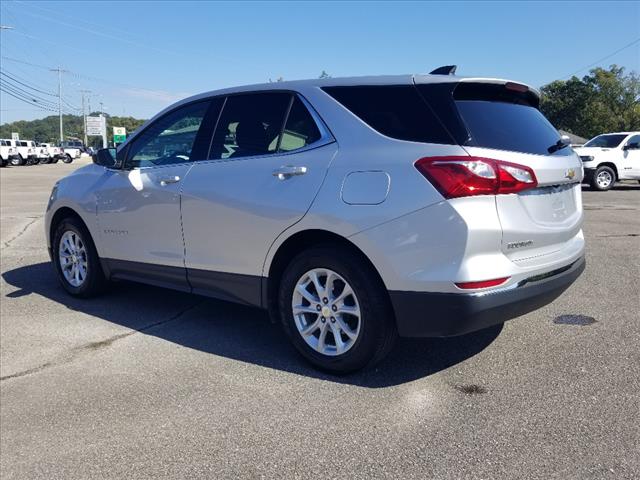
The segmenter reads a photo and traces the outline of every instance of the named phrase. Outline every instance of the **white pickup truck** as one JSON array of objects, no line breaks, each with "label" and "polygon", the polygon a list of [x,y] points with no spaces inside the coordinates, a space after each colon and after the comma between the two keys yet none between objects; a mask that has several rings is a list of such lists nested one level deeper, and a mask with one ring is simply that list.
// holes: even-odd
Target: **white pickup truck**
[{"label": "white pickup truck", "polygon": [[64,149],[53,144],[49,143],[41,143],[40,146],[46,149],[49,155],[50,160],[49,163],[56,163],[61,159],[64,161],[66,157]]},{"label": "white pickup truck", "polygon": [[640,132],[635,132],[627,132],[609,133],[596,136],[581,147],[573,148],[583,161],[584,175],[584,181],[590,184],[593,189],[604,191],[613,187],[617,180],[640,180]]},{"label": "white pickup truck", "polygon": [[0,139],[0,166],[4,167],[11,163],[13,159],[19,158],[17,150],[15,146],[15,141],[8,139]]},{"label": "white pickup truck", "polygon": [[67,141],[63,141],[58,145],[64,150],[65,158],[62,159],[66,163],[71,163],[75,159],[80,158],[84,150],[82,142],[74,140],[69,140]]},{"label": "white pickup truck", "polygon": [[10,163],[15,166],[24,165],[34,165],[39,162],[35,142],[29,141],[20,140],[16,140],[15,143],[18,154],[18,158],[14,158]]}]

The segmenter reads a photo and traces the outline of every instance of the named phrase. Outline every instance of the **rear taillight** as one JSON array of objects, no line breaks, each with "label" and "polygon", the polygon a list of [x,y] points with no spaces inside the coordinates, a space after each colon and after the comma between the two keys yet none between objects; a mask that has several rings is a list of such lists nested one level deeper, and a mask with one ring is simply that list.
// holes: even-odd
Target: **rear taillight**
[{"label": "rear taillight", "polygon": [[478,157],[449,156],[447,157],[426,157],[415,162],[416,167],[438,190],[446,198],[453,198],[480,195],[490,195],[514,193],[533,188],[537,186],[537,179],[532,169],[526,166],[493,159]]},{"label": "rear taillight", "polygon": [[497,286],[502,284],[506,282],[510,277],[505,277],[501,278],[482,281],[456,283],[456,287],[463,289],[474,289],[487,288]]}]

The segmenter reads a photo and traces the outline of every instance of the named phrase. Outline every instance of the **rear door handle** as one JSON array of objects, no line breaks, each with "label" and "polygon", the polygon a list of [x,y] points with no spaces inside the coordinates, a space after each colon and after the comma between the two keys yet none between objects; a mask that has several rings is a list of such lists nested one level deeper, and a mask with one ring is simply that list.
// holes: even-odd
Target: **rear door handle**
[{"label": "rear door handle", "polygon": [[176,183],[180,181],[180,177],[178,176],[174,176],[166,178],[165,178],[160,181],[161,186],[166,186],[170,184]]},{"label": "rear door handle", "polygon": [[288,166],[283,166],[273,171],[272,175],[277,177],[280,180],[284,180],[289,178],[293,176],[297,176],[306,174],[308,170],[306,166],[296,166],[286,165]]}]

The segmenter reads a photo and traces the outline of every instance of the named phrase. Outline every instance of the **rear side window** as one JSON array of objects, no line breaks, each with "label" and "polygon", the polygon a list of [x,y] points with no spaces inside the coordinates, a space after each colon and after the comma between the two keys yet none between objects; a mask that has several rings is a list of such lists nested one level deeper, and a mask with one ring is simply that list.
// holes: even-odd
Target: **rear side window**
[{"label": "rear side window", "polygon": [[321,138],[321,134],[313,118],[301,100],[295,96],[280,142],[280,151],[293,151],[307,146],[317,141]]},{"label": "rear side window", "polygon": [[226,101],[216,128],[209,159],[222,159],[264,155],[276,152],[286,113],[291,103],[292,95],[288,93],[274,92],[254,93],[229,96]]},{"label": "rear side window", "polygon": [[410,85],[392,85],[384,86],[327,87],[322,89],[375,130],[384,135],[395,139],[426,143],[453,144],[452,139],[440,122],[422,98],[415,87]]},{"label": "rear side window", "polygon": [[560,135],[557,131],[537,108],[536,98],[526,93],[508,90],[504,85],[486,85],[460,84],[456,89],[453,96],[456,108],[469,134],[465,145],[543,155],[571,155],[573,150],[567,147],[559,149],[553,146],[560,140]]}]

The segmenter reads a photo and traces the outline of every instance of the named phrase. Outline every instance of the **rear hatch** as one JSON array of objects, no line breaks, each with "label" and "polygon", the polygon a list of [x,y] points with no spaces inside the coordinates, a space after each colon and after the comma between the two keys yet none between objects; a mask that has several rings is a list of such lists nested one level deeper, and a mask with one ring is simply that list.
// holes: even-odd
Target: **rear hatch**
[{"label": "rear hatch", "polygon": [[[580,159],[569,146],[559,148],[560,135],[538,109],[538,94],[529,87],[511,82],[495,80],[465,80],[453,84],[448,82],[441,85],[416,82],[425,99],[436,111],[461,146],[472,156],[505,161],[532,168],[537,180],[537,187],[514,194],[496,195],[496,206],[503,232],[502,251],[514,261],[525,261],[543,257],[563,249],[579,233],[582,222],[582,210],[580,184],[582,172]],[[449,95],[442,96],[448,89]]]}]

